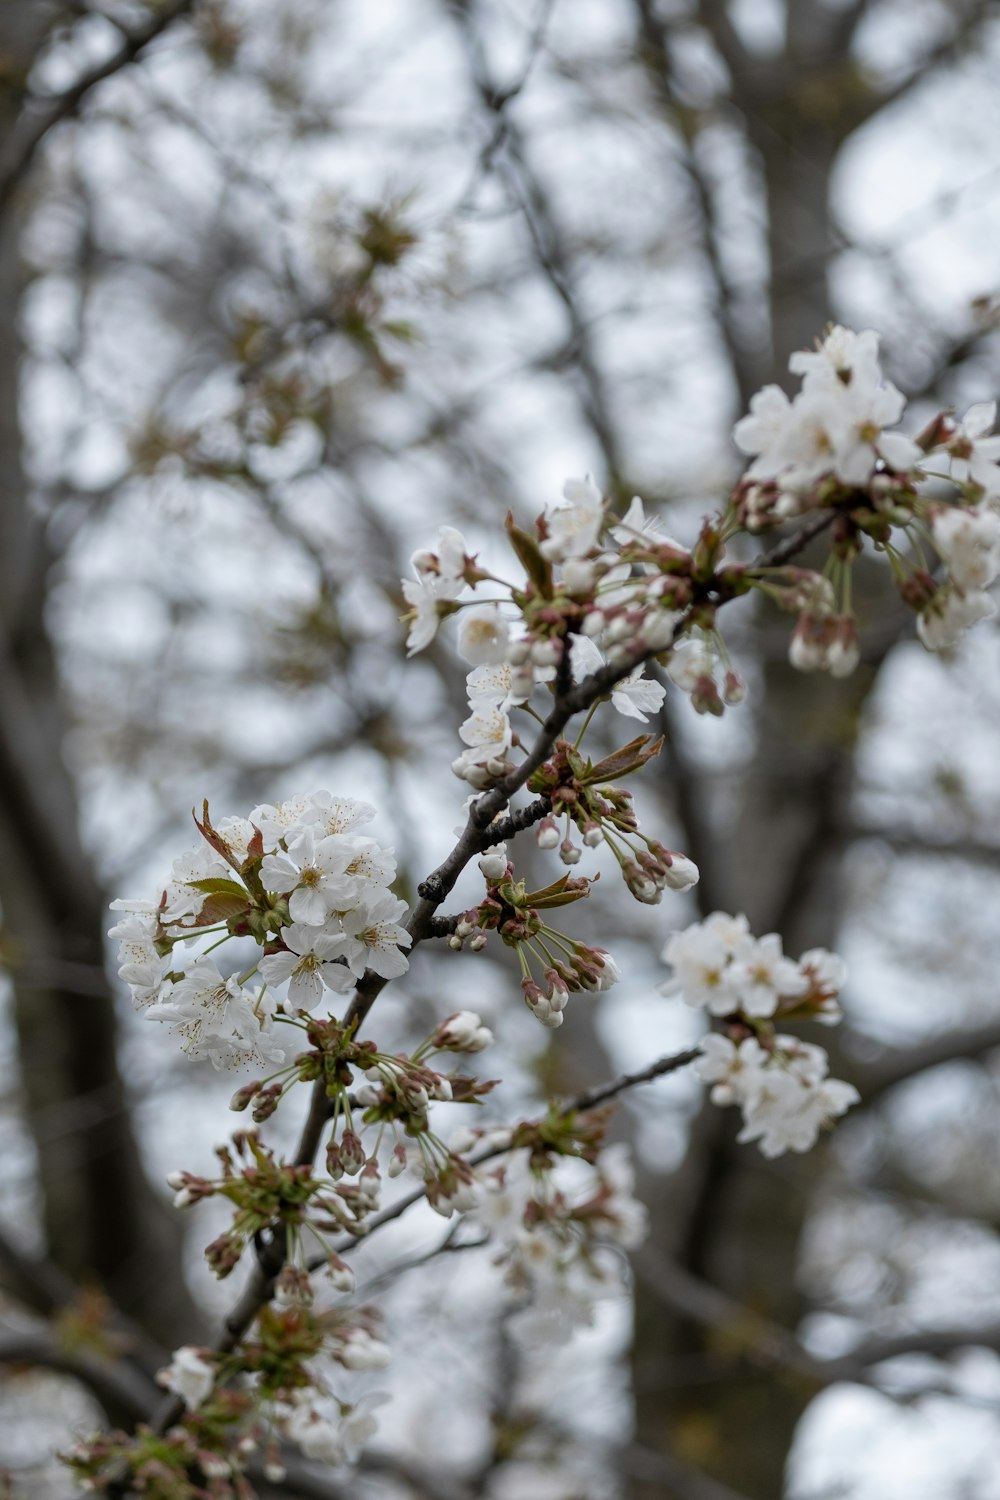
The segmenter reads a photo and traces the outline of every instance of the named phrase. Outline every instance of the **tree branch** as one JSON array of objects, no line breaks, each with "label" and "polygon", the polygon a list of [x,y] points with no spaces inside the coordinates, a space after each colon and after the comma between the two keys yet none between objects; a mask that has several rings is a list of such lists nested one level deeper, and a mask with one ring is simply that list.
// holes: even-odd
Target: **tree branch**
[{"label": "tree branch", "polygon": [[978,1027],[945,1034],[904,1049],[895,1050],[876,1063],[849,1065],[846,1070],[848,1081],[853,1082],[862,1096],[862,1103],[867,1106],[878,1102],[884,1094],[894,1087],[929,1070],[955,1061],[980,1059],[984,1053],[1000,1048],[1000,1017]]},{"label": "tree branch", "polygon": [[0,1365],[48,1369],[74,1378],[91,1391],[114,1425],[127,1425],[145,1418],[157,1398],[157,1392],[151,1381],[122,1360],[104,1358],[84,1350],[64,1348],[49,1329],[37,1329],[0,1334]]},{"label": "tree branch", "polygon": [[822,1389],[842,1381],[877,1387],[873,1367],[913,1352],[942,1357],[964,1347],[1000,1348],[1000,1323],[912,1331],[904,1334],[872,1337],[842,1356],[826,1359],[810,1354],[791,1330],[780,1326],[652,1249],[636,1252],[631,1257],[638,1274],[654,1293],[691,1320],[723,1332],[730,1347],[758,1365],[783,1368]]},{"label": "tree branch", "polygon": [[55,96],[28,96],[17,125],[0,158],[0,217],[4,214],[16,189],[32,165],[36,153],[50,131],[60,123],[73,117],[93,89],[134,61],[175,22],[191,10],[195,0],[166,0],[161,6],[153,10],[146,22],[123,35],[123,42],[106,60],[87,71],[68,89]]},{"label": "tree branch", "polygon": [[631,1073],[625,1073],[614,1079],[583,1092],[562,1112],[566,1113],[591,1109],[633,1087],[652,1081],[676,1071],[697,1059],[702,1054],[700,1046],[661,1058],[645,1068]]},{"label": "tree branch", "polygon": [[909,93],[938,69],[959,59],[963,51],[973,48],[978,43],[980,29],[996,12],[996,0],[972,0],[964,14],[958,17],[953,31],[930,48],[922,57],[917,67],[898,82],[881,92],[873,87],[869,100],[862,103],[855,113],[852,130],[856,129],[869,118],[905,98]]},{"label": "tree branch", "polygon": [[[737,298],[725,266],[720,238],[716,197],[712,182],[698,158],[697,138],[706,121],[678,98],[672,78],[672,66],[669,42],[669,23],[661,17],[653,0],[635,0],[643,43],[643,55],[654,86],[676,126],[680,163],[688,180],[701,223],[704,255],[715,287],[718,322],[742,408],[746,407],[761,380],[758,360],[740,332],[736,308]],[[713,7],[720,12],[713,20],[712,30],[718,47],[723,50],[722,36],[727,27],[732,46],[725,49],[727,63],[731,51],[741,54],[740,45],[723,7]]]},{"label": "tree branch", "polygon": [[[625,663],[606,665],[557,697],[524,762],[471,804],[466,826],[450,854],[419,887],[420,895],[406,924],[414,947],[430,934],[437,911],[470,860],[497,839],[493,820],[507,808],[511,798],[551,753],[560,732],[574,715],[588,709],[633,670],[667,648],[662,646],[634,654]],[[260,1308],[270,1297],[284,1257],[281,1243],[276,1239],[261,1253],[244,1290],[224,1323],[224,1331],[214,1347],[220,1352],[231,1351],[248,1330]],[[562,1107],[565,1115],[686,1065],[698,1055],[698,1049],[692,1049],[591,1090]],[[309,1110],[293,1159],[301,1165],[314,1161],[330,1108],[322,1078],[312,1085]],[[790,560],[833,521],[832,512],[820,512],[756,560],[753,566],[775,566]],[[387,981],[369,970],[357,987],[356,995],[345,1013],[344,1026],[361,1025]],[[366,1236],[426,1197],[422,1185],[366,1221]],[[153,1418],[153,1429],[162,1433],[183,1414],[183,1403],[173,1395],[163,1402]],[[507,1148],[493,1147],[469,1159],[475,1165],[502,1153]],[[334,1247],[338,1254],[351,1250],[358,1241],[352,1236]],[[674,640],[681,633],[690,615],[688,610],[675,627]]]},{"label": "tree branch", "polygon": [[606,381],[599,362],[589,323],[581,311],[574,283],[572,256],[552,210],[552,196],[539,181],[528,160],[524,140],[506,109],[511,96],[496,89],[490,76],[475,19],[475,0],[447,0],[447,6],[457,23],[470,60],[470,74],[482,106],[496,121],[493,136],[487,145],[485,159],[487,166],[496,156],[502,143],[508,146],[508,161],[502,164],[502,177],[525,225],[539,267],[565,311],[573,353],[582,383],[578,393],[583,412],[601,447],[611,487],[618,491],[623,482],[621,447]]}]

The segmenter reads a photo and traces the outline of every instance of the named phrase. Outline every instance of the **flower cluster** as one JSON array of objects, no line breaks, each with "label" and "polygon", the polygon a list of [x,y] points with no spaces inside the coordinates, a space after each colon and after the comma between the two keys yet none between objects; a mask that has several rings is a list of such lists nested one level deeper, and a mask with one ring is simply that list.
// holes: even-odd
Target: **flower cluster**
[{"label": "flower cluster", "polygon": [[298,1446],[304,1456],[337,1466],[356,1462],[364,1444],[377,1430],[372,1411],[390,1398],[375,1392],[352,1403],[337,1399],[329,1386],[336,1367],[350,1371],[382,1370],[389,1363],[389,1349],[377,1335],[378,1321],[372,1308],[348,1309],[341,1306],[321,1310],[301,1305],[264,1307],[238,1359],[189,1346],[177,1349],[157,1380],[181,1399],[187,1412],[203,1423],[228,1393],[219,1388],[236,1372],[251,1382],[242,1389],[249,1398],[238,1448],[244,1458],[263,1448],[268,1479],[279,1480],[282,1467],[276,1438],[280,1434]]},{"label": "flower cluster", "polygon": [[751,1034],[742,1039],[713,1033],[703,1042],[703,1054],[694,1067],[701,1080],[712,1084],[711,1101],[721,1105],[740,1105],[745,1123],[737,1139],[741,1142],[758,1141],[763,1154],[771,1159],[790,1150],[803,1153],[814,1145],[821,1129],[845,1112],[860,1097],[854,1085],[827,1077],[829,1062],[825,1049],[790,1036],[772,1035],[763,1042]]},{"label": "flower cluster", "polygon": [[[690,548],[667,537],[637,497],[618,515],[589,478],[567,480],[561,499],[524,530],[509,517],[505,533],[519,570],[513,584],[482,567],[459,532],[445,526],[403,583],[411,654],[431,644],[442,620],[455,615],[469,704],[452,770],[472,791],[456,849],[422,885],[412,916],[394,892],[394,852],[362,832],[375,810],[321,790],[212,824],[205,804],[197,845],[178,858],[153,901],[118,901],[119,972],[139,1009],[178,1037],[187,1055],[260,1072],[232,1097],[261,1126],[299,1083],[312,1098],[299,1149],[286,1160],[249,1128],[218,1149],[217,1176],[178,1171],[169,1178],[179,1208],[213,1197],[229,1202],[233,1222],[206,1249],[213,1270],[226,1277],[253,1245],[266,1292],[251,1330],[231,1349],[179,1348],[161,1378],[184,1415],[174,1428],[99,1438],[68,1458],[82,1483],[97,1491],[122,1478],[160,1500],[253,1495],[247,1462],[259,1453],[267,1478],[281,1480],[280,1439],[323,1463],[350,1463],[374,1429],[378,1395],[347,1401],[330,1387],[347,1371],[380,1369],[389,1356],[371,1309],[351,1305],[356,1243],[420,1196],[445,1219],[461,1213],[486,1233],[518,1306],[512,1326],[532,1340],[561,1340],[592,1320],[595,1301],[621,1286],[620,1253],[641,1243],[647,1224],[622,1147],[604,1147],[605,1112],[564,1107],[510,1129],[470,1129],[446,1142],[434,1128],[437,1103],[478,1104],[496,1085],[440,1062],[441,1054],[478,1055],[494,1038],[475,1011],[459,1010],[434,1023],[414,1051],[392,1050],[361,1032],[381,984],[406,974],[412,943],[439,936],[456,953],[498,940],[517,952],[523,999],[543,1026],[560,1027],[571,992],[609,990],[620,974],[608,951],[554,928],[550,912],[587,896],[596,877],[568,873],[532,891],[516,872],[508,843],[527,828],[568,867],[604,846],[632,897],[650,906],[698,881],[693,861],[641,830],[631,795],[618,784],[659,753],[655,729],[594,761],[583,742],[601,705],[643,723],[663,710],[667,691],[686,693],[696,713],[719,715],[746,695],[716,622],[721,607],[756,590],[796,617],[789,653],[794,666],[846,676],[860,660],[861,642],[851,603],[852,565],[865,548],[884,555],[927,648],[952,647],[968,625],[995,612],[987,590],[1000,573],[1000,437],[990,437],[994,408],[974,408],[961,423],[942,413],[913,439],[894,431],[905,403],[879,367],[877,335],[833,328],[815,350],[791,359],[803,388],[791,399],[774,385],[756,395],[734,438],[752,462],[719,514],[705,520]],[[823,948],[788,959],[776,934],[755,938],[745,917],[717,912],[669,938],[663,954],[674,975],[662,989],[715,1019],[695,1066],[717,1104],[741,1107],[741,1141],[756,1141],[765,1157],[805,1149],[859,1097],[851,1084],[829,1077],[827,1052],[786,1032],[789,1022],[837,1022],[845,966]],[[817,519],[753,563],[729,544],[814,511]],[[486,894],[457,916],[437,913],[464,864],[477,856]],[[798,549],[827,528],[830,555],[822,573],[793,564]],[[422,1188],[382,1208],[383,1181],[410,1170]],[[659,1064],[591,1096],[602,1098],[665,1069]]]},{"label": "flower cluster", "polygon": [[232,1273],[248,1245],[265,1230],[279,1233],[286,1250],[287,1289],[290,1295],[297,1287],[308,1297],[312,1290],[296,1268],[308,1265],[304,1234],[321,1247],[331,1281],[342,1291],[353,1287],[353,1274],[324,1238],[331,1232],[359,1233],[366,1215],[378,1208],[381,1184],[377,1159],[368,1160],[362,1151],[357,1183],[348,1184],[325,1179],[309,1165],[284,1162],[261,1141],[256,1130],[235,1132],[232,1148],[225,1144],[216,1148],[222,1171],[219,1178],[207,1178],[183,1169],[171,1174],[168,1180],[175,1193],[175,1207],[189,1207],[215,1195],[226,1199],[234,1206],[233,1224],[206,1247],[205,1255],[213,1272],[221,1279]]},{"label": "flower cluster", "polygon": [[620,976],[616,963],[606,950],[569,937],[550,925],[543,913],[589,896],[592,881],[566,875],[543,889],[528,892],[525,882],[516,879],[513,866],[491,854],[479,864],[488,884],[483,902],[464,913],[456,925],[453,946],[461,947],[469,936],[476,945],[488,930],[496,931],[503,942],[517,952],[522,975],[521,988],[528,1007],[539,1021],[551,1030],[560,1027],[570,992],[609,990]]},{"label": "flower cluster", "polygon": [[[802,389],[791,401],[777,385],[767,385],[751,399],[750,414],[736,424],[733,437],[742,451],[753,456],[746,478],[773,482],[777,490],[769,508],[783,516],[799,513],[801,496],[808,495],[819,479],[831,475],[846,485],[866,486],[879,464],[892,472],[907,473],[923,456],[913,439],[883,430],[899,422],[906,404],[902,393],[883,377],[878,358],[878,335],[871,331],[858,333],[836,326],[815,352],[797,352],[790,357],[789,370],[803,377]],[[756,496],[755,518],[759,523],[764,496]]]},{"label": "flower cluster", "polygon": [[746,918],[717,912],[669,938],[662,955],[674,974],[661,988],[666,995],[680,994],[688,1004],[724,1021],[724,1033],[707,1036],[695,1070],[704,1081],[713,1083],[712,1100],[719,1104],[740,1104],[745,1116],[740,1141],[759,1141],[762,1152],[771,1158],[787,1150],[805,1151],[814,1144],[820,1128],[845,1112],[859,1097],[852,1085],[828,1078],[828,1057],[823,1048],[776,1034],[775,1020],[810,1019],[833,1025],[842,1016],[837,1000],[847,975],[842,959],[824,949],[810,949],[796,963],[785,956],[777,933],[754,939]]},{"label": "flower cluster", "polygon": [[[664,535],[637,496],[622,516],[615,515],[590,478],[567,480],[562,502],[538,517],[532,532],[507,522],[508,541],[526,577],[513,585],[481,568],[459,532],[443,527],[436,548],[413,555],[416,582],[405,581],[411,653],[428,645],[445,616],[459,614],[458,651],[471,668],[466,681],[470,713],[459,730],[464,747],[452,770],[478,791],[513,774],[524,752],[514,713],[538,717],[532,701],[538,691],[561,698],[582,682],[599,683],[617,711],[642,721],[662,707],[666,682],[686,693],[698,713],[718,714],[742,701],[746,691],[716,624],[719,605],[753,589],[797,615],[789,655],[796,668],[846,677],[860,661],[861,644],[852,602],[852,565],[866,546],[886,556],[902,599],[916,611],[919,638],[932,651],[954,646],[969,626],[995,612],[986,590],[1000,571],[1000,437],[989,437],[995,407],[975,407],[961,423],[942,413],[915,438],[891,430],[904,414],[904,396],[882,375],[876,334],[833,327],[814,351],[797,353],[789,363],[803,384],[792,400],[774,384],[757,393],[733,436],[752,461],[721,516],[706,521],[691,549]],[[726,558],[727,546],[739,532],[760,532],[816,510],[828,513],[831,550],[823,573],[784,564],[744,564]],[[944,478],[959,494],[945,501],[928,486]],[[664,668],[664,681],[643,675],[650,658]]]},{"label": "flower cluster", "polygon": [[[472,1219],[488,1232],[505,1284],[521,1304],[510,1320],[511,1329],[523,1342],[551,1344],[566,1342],[578,1328],[592,1325],[596,1302],[623,1292],[623,1262],[611,1247],[638,1248],[649,1229],[646,1209],[634,1196],[634,1175],[625,1145],[607,1146],[577,1160],[566,1160],[567,1143],[547,1135],[543,1127],[521,1127],[499,1142],[514,1147],[501,1161],[479,1169],[482,1191]],[[493,1145],[499,1141],[496,1131],[484,1137]]]},{"label": "flower cluster", "polygon": [[[900,596],[918,613],[917,630],[922,643],[932,652],[955,646],[969,627],[995,613],[995,602],[985,592],[1000,570],[1000,436],[989,436],[996,417],[995,402],[975,405],[961,422],[942,412],[915,438],[884,430],[900,420],[906,399],[883,375],[878,358],[878,337],[872,330],[860,333],[834,326],[815,351],[793,354],[789,370],[803,377],[801,390],[791,401],[777,385],[767,386],[751,400],[750,413],[735,425],[734,440],[753,459],[734,497],[742,524],[753,532],[811,510],[830,509],[835,513],[834,544],[823,588],[809,582],[804,601],[789,593],[782,602],[801,611],[790,654],[796,667],[847,676],[860,660],[858,629],[850,604],[850,566],[866,540],[887,555]],[[927,490],[929,480],[947,481],[958,492],[961,503],[946,502]],[[936,553],[944,575],[936,577],[926,547]],[[906,539],[905,552],[892,537],[896,530]],[[840,583],[840,600],[832,580]]]},{"label": "flower cluster", "polygon": [[[356,831],[375,815],[370,805],[321,791],[255,807],[246,818],[225,818],[214,828],[206,810],[197,825],[203,840],[176,860],[157,901],[117,900],[111,906],[128,913],[109,933],[120,940],[119,974],[130,986],[135,1005],[181,1038],[182,1049],[192,1058],[208,1057],[216,1067],[261,1066],[284,1057],[273,1028],[280,1013],[315,1008],[326,993],[348,994],[367,970],[388,979],[405,973],[410,935],[399,923],[408,908],[389,889],[396,875],[393,851]],[[224,974],[211,953],[229,939],[251,939],[264,951],[236,973]],[[206,949],[199,940],[214,939]]]}]

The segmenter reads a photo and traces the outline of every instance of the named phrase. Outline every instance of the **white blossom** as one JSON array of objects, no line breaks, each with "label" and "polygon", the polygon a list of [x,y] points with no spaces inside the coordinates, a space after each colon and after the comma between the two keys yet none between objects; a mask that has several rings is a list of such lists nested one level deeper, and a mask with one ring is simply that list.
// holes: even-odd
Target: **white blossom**
[{"label": "white blossom", "polygon": [[182,1050],[193,1058],[207,1057],[217,1069],[281,1060],[284,1051],[269,1038],[273,1020],[273,1000],[242,985],[235,977],[225,979],[211,958],[203,956],[196,959],[181,977],[162,990],[160,998],[146,1012],[148,1018],[162,1022],[181,1039]]},{"label": "white blossom", "polygon": [[816,351],[796,352],[789,360],[790,371],[804,376],[802,389],[791,402],[778,386],[767,386],[751,399],[749,414],[737,423],[733,435],[738,446],[753,458],[746,475],[749,479],[780,481],[787,503],[777,506],[777,514],[795,513],[794,495],[808,490],[820,477],[831,472],[846,484],[867,485],[881,457],[894,470],[908,471],[921,460],[921,449],[908,437],[883,431],[900,420],[906,400],[896,387],[883,379],[878,360],[878,336],[870,330],[857,333],[839,326],[832,328]]},{"label": "white blossom", "polygon": [[131,913],[109,930],[108,935],[119,940],[119,976],[129,985],[136,1008],[143,1008],[153,1002],[157,997],[162,979],[170,964],[170,959],[161,957],[156,951],[154,940],[157,924],[154,915]]},{"label": "white blossom", "polygon": [[924,646],[931,651],[940,651],[956,646],[970,627],[983,619],[992,617],[996,612],[996,602],[983,591],[974,589],[964,592],[955,587],[945,585],[937,590],[932,599],[917,616],[917,633]]},{"label": "white blossom", "polygon": [[809,985],[796,964],[783,955],[781,940],[777,934],[769,934],[744,946],[729,968],[726,977],[730,991],[735,997],[737,1006],[745,1015],[766,1017],[774,1014],[781,998],[798,996],[805,993]]},{"label": "white blossom", "polygon": [[457,645],[461,657],[473,666],[498,665],[505,662],[510,633],[508,623],[497,604],[485,604],[469,610],[463,610],[459,626]]},{"label": "white blossom", "polygon": [[507,846],[503,841],[491,846],[484,850],[478,861],[479,869],[486,879],[492,881],[501,880],[506,873],[508,862]]},{"label": "white blossom", "polygon": [[[624,716],[647,722],[648,714],[658,712],[665,696],[663,685],[651,681],[644,676],[644,667],[641,663],[611,689],[611,705]],[[592,639],[586,636],[575,635],[571,640],[571,668],[574,681],[579,682],[606,666],[605,657]]]},{"label": "white blossom", "polygon": [[758,1141],[763,1156],[773,1158],[787,1151],[804,1152],[814,1145],[822,1128],[844,1113],[860,1096],[854,1086],[840,1080],[826,1079],[813,1088],[792,1073],[771,1068],[764,1074],[761,1088],[747,1104],[744,1112],[745,1124],[738,1137],[739,1142]]},{"label": "white blossom", "polygon": [[932,517],[931,528],[934,543],[947,566],[949,574],[955,585],[964,592],[986,589],[1000,572],[1000,517],[993,510],[954,506],[937,510]]},{"label": "white blossom", "polygon": [[684,1002],[693,1007],[706,1007],[711,1014],[726,1015],[737,1007],[737,998],[729,978],[731,961],[747,952],[753,943],[747,918],[715,912],[704,921],[672,935],[663,949],[663,958],[674,970],[673,978],[660,988],[663,994],[681,993]]},{"label": "white blossom", "polygon": [[361,978],[367,968],[386,979],[396,978],[406,972],[409,966],[406,956],[399,949],[411,947],[412,937],[397,921],[407,912],[407,904],[388,891],[380,891],[366,905],[344,913],[341,919],[344,938],[342,955],[352,973]]},{"label": "white blossom", "polygon": [[563,496],[566,503],[545,513],[549,536],[539,544],[541,552],[549,560],[559,562],[584,556],[596,545],[604,515],[604,504],[602,495],[588,474],[584,479],[568,479],[563,486]]},{"label": "white blossom", "polygon": [[832,387],[837,384],[845,386],[855,385],[870,386],[876,384],[880,376],[878,357],[879,336],[874,330],[865,330],[859,333],[840,325],[834,325],[814,350],[793,352],[787,363],[790,371],[804,377],[804,385]]},{"label": "white blossom", "polygon": [[289,840],[287,851],[265,856],[260,867],[260,877],[266,889],[278,893],[290,893],[288,904],[293,921],[318,926],[323,924],[332,911],[353,905],[359,897],[355,881],[346,872],[354,854],[350,844],[335,835],[317,839],[312,825],[305,825]]},{"label": "white blossom", "polygon": [[702,1055],[693,1066],[696,1074],[702,1081],[713,1084],[710,1096],[713,1103],[720,1105],[729,1105],[751,1097],[756,1093],[758,1075],[767,1062],[767,1057],[756,1038],[750,1037],[737,1042],[719,1033],[709,1033],[701,1043]]},{"label": "white blossom", "polygon": [[[988,436],[996,419],[996,402],[975,404],[968,412],[945,447],[949,454],[952,479],[959,483],[971,483],[981,488],[990,501],[1000,496],[1000,436]],[[934,453],[927,458],[928,467],[934,463]]]},{"label": "white blossom", "polygon": [[338,957],[344,944],[343,935],[326,932],[322,929],[296,922],[282,929],[281,937],[288,951],[279,951],[266,955],[259,960],[258,971],[271,987],[289,980],[288,1003],[294,1009],[312,1010],[323,997],[324,986],[333,992],[342,994],[352,989],[357,981],[346,965],[330,961]]},{"label": "white blossom", "polygon": [[215,1367],[202,1351],[193,1346],[182,1346],[174,1351],[170,1363],[157,1377],[160,1384],[181,1398],[187,1408],[193,1410],[203,1405],[213,1389],[215,1381]]},{"label": "white blossom", "polygon": [[346,1461],[346,1453],[342,1444],[338,1417],[317,1410],[316,1406],[296,1406],[284,1423],[287,1436],[298,1446],[305,1457],[335,1467],[342,1466]]}]

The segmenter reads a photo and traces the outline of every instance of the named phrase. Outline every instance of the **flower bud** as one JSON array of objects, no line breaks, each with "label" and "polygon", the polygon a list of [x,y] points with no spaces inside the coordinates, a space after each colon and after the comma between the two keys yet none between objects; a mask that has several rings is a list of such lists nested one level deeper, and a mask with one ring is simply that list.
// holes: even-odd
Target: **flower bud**
[{"label": "flower bud", "polygon": [[860,651],[857,627],[853,616],[845,615],[837,619],[832,640],[827,651],[827,667],[833,677],[842,678],[851,675],[859,663]]},{"label": "flower bud", "polygon": [[530,659],[536,666],[549,667],[557,665],[562,655],[562,644],[559,640],[539,640],[533,644],[530,651]]},{"label": "flower bud", "polygon": [[366,1154],[360,1138],[352,1131],[348,1130],[343,1133],[340,1143],[340,1162],[343,1172],[351,1176],[356,1175],[364,1166],[366,1162]]},{"label": "flower bud", "polygon": [[582,852],[580,848],[573,844],[568,837],[560,844],[559,851],[560,858],[563,864],[570,866],[574,865],[580,860]]},{"label": "flower bud", "polygon": [[700,872],[696,864],[684,854],[670,851],[667,856],[668,863],[663,872],[664,884],[672,890],[679,891],[685,890],[698,883],[700,876]]},{"label": "flower bud", "polygon": [[731,669],[726,672],[723,691],[723,700],[727,706],[737,706],[746,699],[746,684],[740,676]]},{"label": "flower bud", "polygon": [[229,1109],[235,1112],[240,1112],[246,1109],[252,1100],[262,1087],[262,1082],[253,1080],[235,1091],[230,1100]]},{"label": "flower bud", "polygon": [[605,636],[605,644],[609,647],[622,644],[631,640],[635,633],[635,623],[629,614],[618,614],[607,626]]},{"label": "flower bud", "polygon": [[493,1034],[482,1022],[480,1017],[472,1011],[461,1011],[455,1013],[439,1024],[432,1036],[432,1042],[437,1049],[459,1052],[475,1053],[483,1050],[493,1043]]},{"label": "flower bud", "polygon": [[545,816],[536,827],[536,840],[539,847],[545,849],[557,848],[560,842],[559,830],[552,816]]},{"label": "flower bud", "polygon": [[586,594],[592,590],[597,576],[595,563],[591,560],[578,558],[569,558],[563,565],[562,575],[564,586],[570,594]]},{"label": "flower bud", "polygon": [[349,1265],[333,1252],[328,1255],[326,1266],[326,1274],[336,1290],[342,1292],[353,1292],[355,1284],[355,1274]]},{"label": "flower bud", "polygon": [[491,846],[485,851],[478,861],[479,869],[488,881],[497,881],[503,879],[507,870],[507,857],[506,844],[502,843]]},{"label": "flower bud", "polygon": [[691,703],[697,713],[721,716],[724,712],[724,705],[713,677],[707,674],[698,677],[691,693]]}]

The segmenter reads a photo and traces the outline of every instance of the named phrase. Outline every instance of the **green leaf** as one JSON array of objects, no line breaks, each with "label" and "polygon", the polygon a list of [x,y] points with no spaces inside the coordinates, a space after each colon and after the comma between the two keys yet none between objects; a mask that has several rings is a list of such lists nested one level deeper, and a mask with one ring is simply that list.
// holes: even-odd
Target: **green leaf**
[{"label": "green leaf", "polygon": [[220,922],[225,922],[234,917],[242,916],[253,908],[245,892],[238,896],[225,892],[208,895],[198,915],[198,926],[214,925]]},{"label": "green leaf", "polygon": [[606,782],[627,775],[643,766],[658,754],[664,742],[662,736],[653,741],[651,736],[641,735],[593,766],[583,779],[589,784]]},{"label": "green leaf", "polygon": [[224,893],[238,896],[245,904],[248,898],[246,890],[236,882],[222,877],[214,877],[185,882],[186,885],[210,895]]},{"label": "green leaf", "polygon": [[525,904],[534,909],[550,909],[566,905],[589,896],[592,880],[580,877],[572,877],[567,874],[552,884],[536,892],[532,893],[525,898]]},{"label": "green leaf", "polygon": [[512,514],[508,513],[505,524],[509,540],[514,551],[538,593],[547,600],[553,597],[553,574],[551,565],[540,552],[537,541],[531,536],[515,525]]}]

